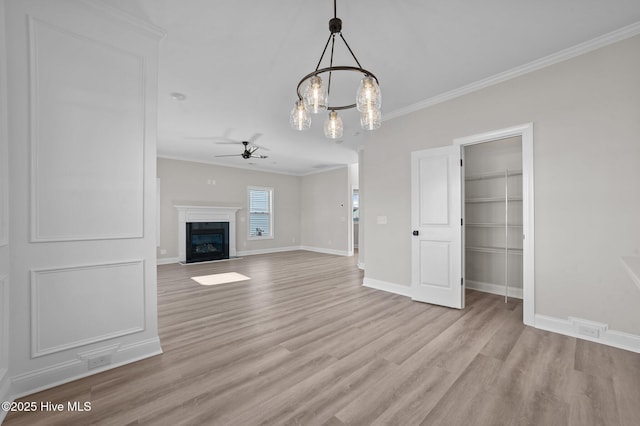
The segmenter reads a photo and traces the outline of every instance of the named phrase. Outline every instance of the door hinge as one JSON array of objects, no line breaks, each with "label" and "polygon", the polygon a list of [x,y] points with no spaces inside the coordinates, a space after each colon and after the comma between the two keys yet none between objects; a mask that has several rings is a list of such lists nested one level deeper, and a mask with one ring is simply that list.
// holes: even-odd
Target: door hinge
[{"label": "door hinge", "polygon": [[461,218],[461,226],[463,226],[463,218]]},{"label": "door hinge", "polygon": [[460,159],[460,166],[463,167],[463,159]]},{"label": "door hinge", "polygon": [[461,286],[463,286],[463,279],[465,278],[461,277]]}]

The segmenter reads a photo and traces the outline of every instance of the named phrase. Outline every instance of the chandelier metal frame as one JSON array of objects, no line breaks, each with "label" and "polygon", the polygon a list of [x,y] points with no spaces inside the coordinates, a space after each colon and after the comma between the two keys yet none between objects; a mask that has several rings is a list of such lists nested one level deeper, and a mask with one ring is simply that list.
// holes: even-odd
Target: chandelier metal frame
[{"label": "chandelier metal frame", "polygon": [[[303,77],[298,84],[296,89],[299,100],[303,102],[303,96],[301,93],[301,86],[311,78],[325,73],[329,73],[327,88],[327,94],[330,95],[332,73],[339,71],[347,71],[358,72],[362,74],[366,77],[372,77],[379,86],[378,78],[370,71],[363,68],[350,47],[346,40],[342,34],[342,21],[337,15],[336,0],[334,0],[334,17],[329,20],[329,26],[330,34],[316,67],[314,71]],[[344,43],[352,57],[358,66],[333,66],[333,60],[336,34],[338,34]],[[326,110],[331,111],[344,110],[356,107],[356,103],[336,106],[327,105]],[[326,53],[329,43],[331,43],[330,62],[329,67],[319,68]]]}]

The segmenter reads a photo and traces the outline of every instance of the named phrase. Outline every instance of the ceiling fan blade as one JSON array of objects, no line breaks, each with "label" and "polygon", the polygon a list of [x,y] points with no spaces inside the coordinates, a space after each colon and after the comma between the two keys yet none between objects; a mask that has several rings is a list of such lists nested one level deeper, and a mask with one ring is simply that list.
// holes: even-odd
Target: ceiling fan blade
[{"label": "ceiling fan blade", "polygon": [[222,137],[222,139],[226,139],[231,140],[229,137],[233,129],[234,128],[227,128],[223,134]]},{"label": "ceiling fan blade", "polygon": [[251,158],[255,158],[264,159],[268,158],[268,156],[264,155],[251,155]]},{"label": "ceiling fan blade", "polygon": [[210,140],[219,139],[219,137],[215,136],[185,136],[184,139],[195,140]]},{"label": "ceiling fan blade", "polygon": [[240,156],[243,154],[233,154],[229,155],[215,155],[215,157],[233,157]]},{"label": "ceiling fan blade", "polygon": [[261,145],[254,144],[252,145],[258,148],[262,149],[266,151],[270,151],[269,148],[267,148]]},{"label": "ceiling fan blade", "polygon": [[256,133],[247,141],[253,144],[258,138],[262,136],[262,133]]}]

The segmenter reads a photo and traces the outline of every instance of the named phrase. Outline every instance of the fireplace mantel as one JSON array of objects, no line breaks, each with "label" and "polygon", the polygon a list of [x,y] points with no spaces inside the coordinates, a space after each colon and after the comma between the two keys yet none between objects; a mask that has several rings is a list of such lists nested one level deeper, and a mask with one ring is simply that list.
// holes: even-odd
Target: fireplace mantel
[{"label": "fireplace mantel", "polygon": [[186,262],[186,222],[229,222],[229,257],[236,257],[236,213],[242,207],[230,206],[200,206],[176,205],[174,206],[178,211],[178,254],[180,262]]}]

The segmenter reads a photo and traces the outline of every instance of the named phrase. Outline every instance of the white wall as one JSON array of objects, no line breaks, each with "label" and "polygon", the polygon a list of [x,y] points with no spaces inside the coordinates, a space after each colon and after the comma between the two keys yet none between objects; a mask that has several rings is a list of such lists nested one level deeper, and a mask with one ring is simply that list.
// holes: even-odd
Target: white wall
[{"label": "white wall", "polygon": [[[158,261],[176,261],[178,256],[178,212],[174,205],[195,205],[240,206],[241,210],[237,211],[236,247],[239,255],[287,249],[300,246],[300,177],[281,174],[270,173],[192,162],[159,158],[157,162],[157,171],[160,182],[161,193],[160,198],[160,245],[158,249]],[[247,186],[270,187],[274,189],[274,239],[248,240],[247,213]]]},{"label": "white wall", "polygon": [[[8,165],[7,115],[6,92],[6,67],[5,32],[1,29],[0,34],[0,401],[6,401],[11,399],[9,357],[9,264],[8,211]],[[0,22],[4,28],[4,2],[0,1]],[[7,413],[0,409],[0,423]]]},{"label": "white wall", "polygon": [[[366,144],[366,160],[360,170],[367,187],[364,200],[366,241],[366,277],[403,286],[410,286],[410,153],[415,150],[447,145],[457,138],[530,122],[534,123],[535,216],[535,314],[566,320],[571,316],[606,323],[612,329],[640,336],[640,292],[626,272],[620,260],[624,256],[640,256],[640,146],[638,142],[640,133],[640,36],[617,43],[502,83],[383,123],[382,127],[371,135]],[[379,215],[387,215],[388,225],[377,225],[375,219]]]},{"label": "white wall", "polygon": [[350,245],[352,228],[350,211],[351,205],[349,167],[345,167],[325,172],[307,175],[302,178],[301,211],[301,238],[302,246],[309,249],[344,255],[352,255],[353,251]]},{"label": "white wall", "polygon": [[358,267],[361,269],[365,269],[365,250],[366,246],[365,241],[365,217],[367,213],[366,210],[366,205],[364,201],[366,197],[364,173],[363,174],[365,159],[365,153],[364,149],[359,149],[358,154],[358,170],[359,192],[359,211],[360,220],[359,218],[358,247]]},{"label": "white wall", "polygon": [[157,324],[155,249],[155,186],[157,63],[158,40],[161,34],[157,29],[114,13],[97,3],[74,0],[28,0],[5,3],[7,47],[9,174],[11,182],[10,203],[10,360],[13,395],[20,395],[100,371],[88,369],[88,358],[107,354],[112,360],[101,370],[160,353]]}]

